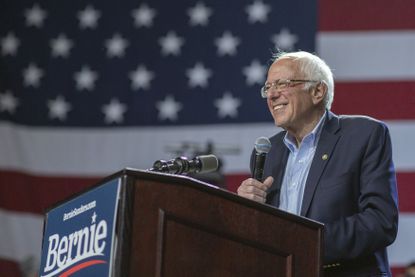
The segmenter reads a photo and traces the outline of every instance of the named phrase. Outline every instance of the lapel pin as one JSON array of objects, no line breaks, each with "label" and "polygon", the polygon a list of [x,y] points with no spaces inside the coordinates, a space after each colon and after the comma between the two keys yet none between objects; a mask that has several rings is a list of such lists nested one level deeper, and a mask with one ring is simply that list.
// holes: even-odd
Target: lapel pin
[{"label": "lapel pin", "polygon": [[323,154],[322,156],[322,160],[327,160],[328,159],[328,155],[327,154]]}]

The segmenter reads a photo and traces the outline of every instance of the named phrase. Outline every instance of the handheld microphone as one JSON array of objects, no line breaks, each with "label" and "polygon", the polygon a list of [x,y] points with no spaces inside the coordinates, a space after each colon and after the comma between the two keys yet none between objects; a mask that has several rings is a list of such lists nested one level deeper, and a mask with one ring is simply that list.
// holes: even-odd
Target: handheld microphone
[{"label": "handheld microphone", "polygon": [[256,139],[255,144],[255,162],[254,164],[252,178],[253,178],[261,182],[262,182],[263,177],[264,165],[267,153],[269,152],[271,148],[271,144],[268,138],[266,137],[260,137]]},{"label": "handheld microphone", "polygon": [[218,160],[215,155],[209,154],[211,155],[201,155],[194,158],[190,160],[185,157],[178,157],[169,161],[161,160],[154,161],[153,168],[150,169],[150,171],[154,171],[175,174],[200,173],[205,173],[215,171],[218,169]]}]

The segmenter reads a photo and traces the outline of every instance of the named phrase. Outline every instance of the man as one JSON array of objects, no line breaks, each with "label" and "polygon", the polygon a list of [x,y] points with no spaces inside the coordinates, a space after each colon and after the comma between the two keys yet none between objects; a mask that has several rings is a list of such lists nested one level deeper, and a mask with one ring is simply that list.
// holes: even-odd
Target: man
[{"label": "man", "polygon": [[265,160],[264,172],[265,180],[261,182],[251,178],[244,180],[238,189],[238,195],[260,202],[265,202],[288,212],[307,217],[324,223],[324,250],[325,276],[390,276],[386,247],[394,241],[397,233],[398,215],[396,182],[389,131],[384,123],[368,117],[358,116],[337,116],[330,111],[334,93],[333,77],[330,68],[318,57],[307,52],[279,53],[269,69],[265,85],[260,92],[265,98],[276,125],[285,130],[270,138],[272,147]]}]

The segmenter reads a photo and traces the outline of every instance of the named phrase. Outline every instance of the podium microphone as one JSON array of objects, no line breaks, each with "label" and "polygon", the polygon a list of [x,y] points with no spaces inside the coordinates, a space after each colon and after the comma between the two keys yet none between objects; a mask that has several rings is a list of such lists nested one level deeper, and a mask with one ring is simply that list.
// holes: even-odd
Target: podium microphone
[{"label": "podium microphone", "polygon": [[200,173],[205,173],[215,171],[218,169],[218,160],[215,155],[209,154],[211,155],[201,155],[194,158],[190,160],[185,157],[178,157],[174,159],[168,161],[162,160],[158,160],[154,162],[153,167],[149,171],[154,171],[175,174]]},{"label": "podium microphone", "polygon": [[264,165],[267,153],[269,152],[271,148],[271,144],[268,138],[266,137],[260,137],[256,139],[255,144],[255,162],[254,164],[252,178],[253,178],[261,182],[262,182],[263,177]]}]

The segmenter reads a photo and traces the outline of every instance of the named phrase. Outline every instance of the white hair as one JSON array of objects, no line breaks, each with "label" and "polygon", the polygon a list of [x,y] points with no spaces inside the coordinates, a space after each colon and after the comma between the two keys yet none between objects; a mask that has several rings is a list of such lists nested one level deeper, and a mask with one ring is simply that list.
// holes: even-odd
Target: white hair
[{"label": "white hair", "polygon": [[[327,86],[327,92],[324,101],[326,109],[330,110],[334,97],[334,81],[332,72],[328,65],[322,59],[315,55],[308,52],[302,51],[296,52],[279,52],[273,56],[274,62],[278,60],[283,58],[287,58],[295,60],[298,64],[300,72],[304,74],[304,78],[310,78],[308,79],[321,81]],[[311,84],[305,84],[310,88]]]}]

